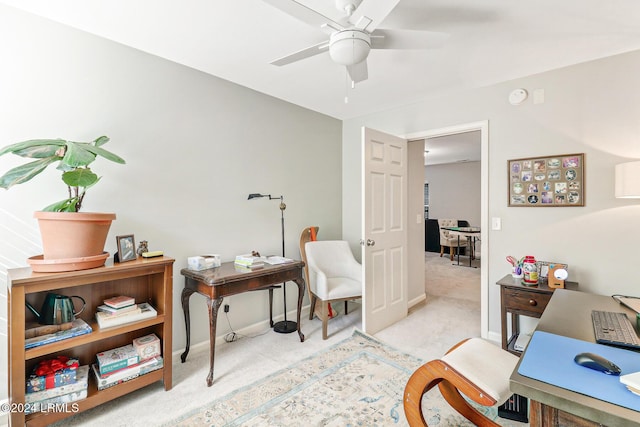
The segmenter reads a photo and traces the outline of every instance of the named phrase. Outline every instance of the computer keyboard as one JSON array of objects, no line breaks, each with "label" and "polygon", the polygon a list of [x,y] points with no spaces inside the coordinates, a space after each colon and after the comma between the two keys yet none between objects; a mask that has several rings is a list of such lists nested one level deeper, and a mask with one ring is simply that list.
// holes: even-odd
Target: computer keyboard
[{"label": "computer keyboard", "polygon": [[624,312],[613,312],[592,310],[592,320],[597,344],[598,343],[624,347],[637,350],[640,350],[640,340],[632,324]]}]

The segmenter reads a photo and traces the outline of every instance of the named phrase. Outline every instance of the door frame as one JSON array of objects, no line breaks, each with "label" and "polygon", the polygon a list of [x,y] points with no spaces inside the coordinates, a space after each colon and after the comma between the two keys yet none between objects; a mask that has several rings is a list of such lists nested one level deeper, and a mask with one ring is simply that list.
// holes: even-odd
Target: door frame
[{"label": "door frame", "polygon": [[489,273],[488,269],[489,263],[489,243],[490,231],[488,190],[489,182],[489,120],[480,121],[427,130],[404,135],[400,135],[409,141],[450,135],[472,131],[480,131],[481,147],[481,249],[481,332],[481,336],[486,339],[489,333],[489,312],[488,308],[489,296],[489,285],[488,281]]}]

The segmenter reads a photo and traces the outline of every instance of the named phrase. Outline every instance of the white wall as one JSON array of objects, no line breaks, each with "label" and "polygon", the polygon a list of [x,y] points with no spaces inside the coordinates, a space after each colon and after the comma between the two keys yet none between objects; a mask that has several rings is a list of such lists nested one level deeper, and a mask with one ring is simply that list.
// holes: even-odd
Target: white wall
[{"label": "white wall", "polygon": [[[488,244],[488,255],[489,311],[489,330],[494,338],[499,337],[500,327],[499,291],[495,283],[508,272],[507,255],[520,256],[531,254],[542,260],[565,262],[569,264],[570,280],[579,281],[581,291],[608,295],[616,293],[640,295],[635,264],[640,228],[634,226],[640,217],[640,205],[637,201],[615,199],[613,185],[614,165],[627,160],[640,158],[640,52],[636,51],[487,87],[470,90],[346,121],[343,125],[343,233],[345,239],[359,240],[360,218],[357,214],[360,197],[359,163],[360,155],[360,127],[366,126],[397,135],[412,134],[423,131],[485,120],[489,120],[489,155],[487,160],[489,169],[488,198],[489,210],[488,223],[491,217],[502,217],[502,231],[492,231],[489,224],[479,224],[488,232],[482,233]],[[586,153],[585,207],[529,208],[507,207],[507,159],[570,153]],[[528,90],[545,89],[545,103],[534,105],[531,98],[518,107],[508,104],[508,92],[521,87]]]},{"label": "white wall", "polygon": [[480,162],[467,162],[424,166],[424,182],[429,183],[429,218],[436,219],[453,218],[467,221],[473,226],[479,225],[481,220],[481,211],[480,207],[481,195],[481,183]]},{"label": "white wall", "polygon": [[[88,192],[83,211],[116,211],[117,217],[108,236],[106,251],[115,252],[115,235],[134,234],[136,241],[148,240],[150,250],[162,250],[174,259],[174,349],[184,348],[185,337],[180,295],[184,281],[180,273],[190,255],[220,252],[224,261],[232,261],[235,255],[256,249],[263,253],[281,254],[280,213],[278,202],[261,199],[247,201],[248,193],[259,192],[285,196],[286,256],[298,257],[299,232],[308,225],[319,225],[321,239],[341,238],[341,121],[325,116],[147,54],[0,5],[0,95],[0,146],[32,138],[63,138],[88,141],[106,133],[112,140],[104,147],[122,156],[128,163],[124,166],[97,159],[93,167],[103,180]],[[0,193],[0,211],[3,234],[0,259],[2,269],[26,265],[26,257],[38,254],[37,227],[32,212],[64,197],[66,190],[54,169],[28,183]],[[230,297],[230,323],[235,330],[256,324],[266,327],[268,316],[268,292],[256,292]],[[203,297],[191,297],[192,343],[208,340],[207,312]],[[21,162],[21,158],[0,156],[0,173]],[[295,284],[289,284],[288,308],[296,307],[297,295]],[[274,312],[282,315],[282,292],[276,290]],[[219,322],[218,335],[228,332],[226,322]],[[6,316],[4,302],[0,320]],[[6,345],[0,358],[6,360]]]}]

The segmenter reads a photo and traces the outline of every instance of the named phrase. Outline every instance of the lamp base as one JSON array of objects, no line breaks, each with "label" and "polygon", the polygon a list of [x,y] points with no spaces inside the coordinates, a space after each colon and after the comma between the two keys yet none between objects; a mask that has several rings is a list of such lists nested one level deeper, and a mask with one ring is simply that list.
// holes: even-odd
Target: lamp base
[{"label": "lamp base", "polygon": [[281,322],[276,322],[273,327],[274,331],[280,333],[291,333],[296,331],[297,329],[297,323],[292,321],[279,321]]}]

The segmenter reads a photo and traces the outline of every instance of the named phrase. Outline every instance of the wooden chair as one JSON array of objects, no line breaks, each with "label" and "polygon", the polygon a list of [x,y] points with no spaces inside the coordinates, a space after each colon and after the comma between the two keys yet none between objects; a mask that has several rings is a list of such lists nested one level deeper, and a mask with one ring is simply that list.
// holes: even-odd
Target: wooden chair
[{"label": "wooden chair", "polygon": [[509,378],[518,361],[518,357],[490,342],[480,338],[472,338],[463,341],[454,346],[440,359],[433,360],[423,365],[412,374],[405,388],[404,397],[404,405],[405,415],[411,427],[427,426],[422,411],[421,401],[424,394],[437,385],[442,395],[449,405],[474,424],[481,427],[498,427],[498,424],[486,417],[465,400],[462,394],[480,405],[487,406],[502,405],[512,394],[509,388]]},{"label": "wooden chair", "polygon": [[345,314],[348,314],[347,301],[362,298],[361,266],[355,259],[346,241],[314,241],[310,239],[311,229],[314,228],[314,233],[317,233],[318,227],[308,227],[303,230],[300,240],[300,250],[302,259],[305,263],[305,274],[311,303],[310,312],[310,320],[315,314],[322,322],[322,330],[323,340],[328,338],[327,329],[330,303],[345,301]]},{"label": "wooden chair", "polygon": [[[308,265],[307,261],[306,256],[305,244],[310,241],[316,240],[319,229],[317,225],[304,228],[300,236],[299,247],[301,259],[305,264],[304,268],[305,280],[308,290],[309,286],[309,282]],[[317,298],[310,293],[309,294],[311,304],[309,320],[312,320],[313,316],[315,303]]]}]

